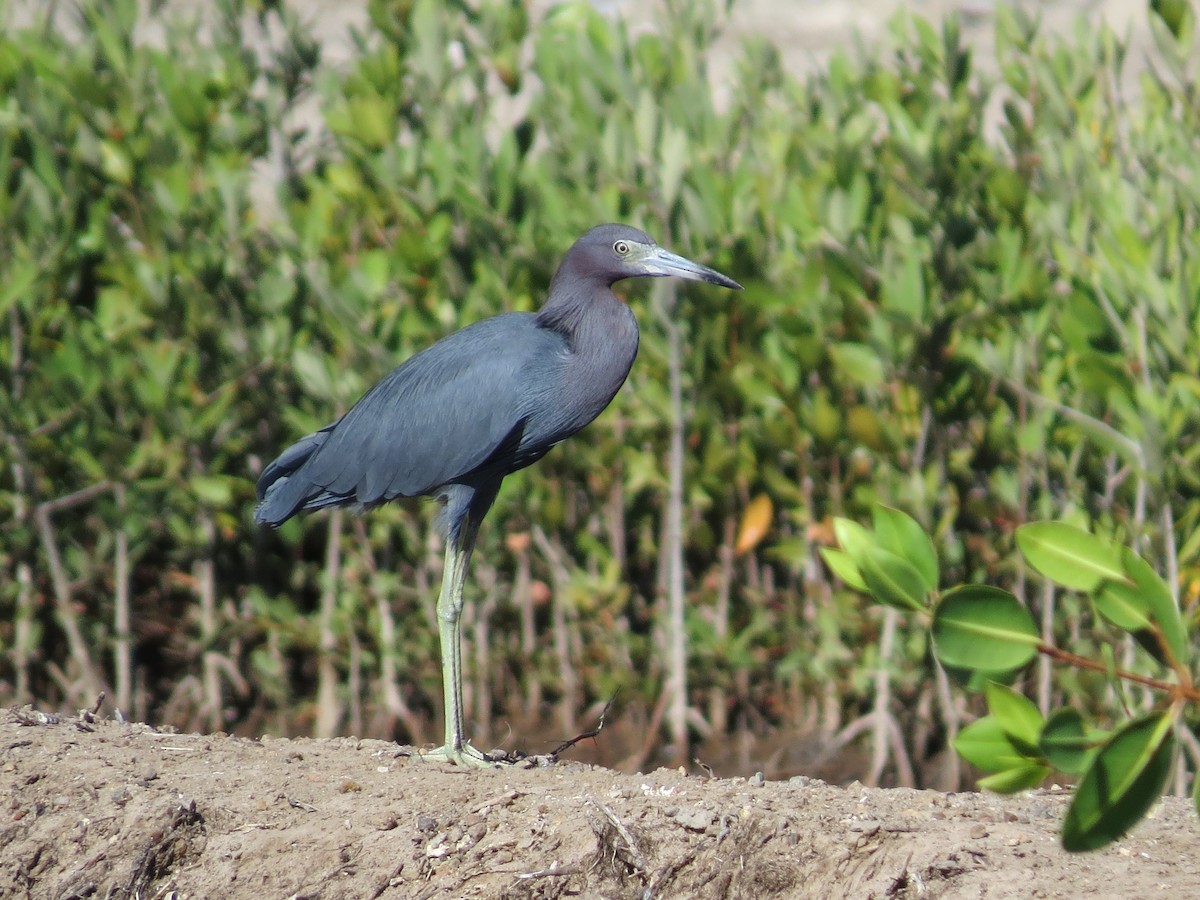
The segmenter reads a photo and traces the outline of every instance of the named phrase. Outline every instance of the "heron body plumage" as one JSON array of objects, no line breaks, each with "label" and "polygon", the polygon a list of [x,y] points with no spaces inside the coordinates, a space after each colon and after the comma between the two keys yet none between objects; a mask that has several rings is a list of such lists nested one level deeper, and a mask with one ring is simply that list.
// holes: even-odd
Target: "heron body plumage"
[{"label": "heron body plumage", "polygon": [[438,609],[441,632],[447,711],[446,744],[437,754],[465,765],[480,762],[462,736],[458,626],[466,569],[479,525],[493,502],[504,477],[539,460],[548,451],[588,425],[607,407],[626,379],[638,351],[639,332],[633,312],[611,292],[611,285],[622,278],[673,275],[735,288],[740,286],[721,274],[660,249],[643,231],[609,224],[592,229],[572,246],[552,280],[547,301],[537,313],[507,313],[474,323],[446,337],[402,363],[372,387],[340,420],[292,444],[265,468],[257,484],[256,521],[277,527],[298,513],[339,505],[368,509],[401,497],[432,496],[442,500],[447,540],[446,567]]},{"label": "heron body plumage", "polygon": [[[631,310],[609,294],[610,311],[584,315],[569,335],[539,323],[535,314],[509,313],[467,326],[407,360],[378,382],[341,420],[291,446],[263,472],[258,488],[262,502],[255,514],[258,522],[277,526],[300,511],[342,505],[367,509],[401,497],[434,496],[451,483],[470,485],[507,475],[536,461],[550,449],[590,423],[611,401],[627,376],[637,352],[638,330]],[[607,335],[611,354],[594,350]]]}]

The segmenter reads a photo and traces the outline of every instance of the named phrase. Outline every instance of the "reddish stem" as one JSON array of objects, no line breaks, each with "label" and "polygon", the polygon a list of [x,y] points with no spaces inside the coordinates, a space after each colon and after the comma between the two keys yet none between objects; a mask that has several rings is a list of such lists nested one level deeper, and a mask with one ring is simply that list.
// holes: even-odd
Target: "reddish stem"
[{"label": "reddish stem", "polygon": [[1173,700],[1184,699],[1195,702],[1200,702],[1200,690],[1189,684],[1173,683],[1117,668],[1112,668],[1100,662],[1075,654],[1052,645],[1039,643],[1037,647],[1038,652],[1052,659],[1081,668],[1106,674],[1112,674],[1119,678],[1139,684],[1169,694]]}]

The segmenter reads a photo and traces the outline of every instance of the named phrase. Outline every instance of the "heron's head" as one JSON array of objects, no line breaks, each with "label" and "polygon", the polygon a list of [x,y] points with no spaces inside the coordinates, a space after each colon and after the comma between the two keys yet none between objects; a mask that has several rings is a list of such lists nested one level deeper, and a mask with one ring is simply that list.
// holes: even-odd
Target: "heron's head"
[{"label": "heron's head", "polygon": [[594,227],[577,240],[563,260],[560,273],[574,278],[603,280],[608,286],[622,279],[641,277],[664,277],[673,276],[691,280],[708,282],[728,288],[741,290],[741,285],[715,270],[694,262],[660,247],[645,233],[628,225],[608,224]]}]

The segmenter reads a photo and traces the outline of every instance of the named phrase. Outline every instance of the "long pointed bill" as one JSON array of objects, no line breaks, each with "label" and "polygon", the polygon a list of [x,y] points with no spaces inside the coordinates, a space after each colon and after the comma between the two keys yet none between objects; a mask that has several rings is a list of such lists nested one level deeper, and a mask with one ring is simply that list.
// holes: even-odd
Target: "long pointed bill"
[{"label": "long pointed bill", "polygon": [[732,289],[741,290],[740,284],[715,270],[699,264],[659,247],[655,247],[642,262],[647,274],[655,276],[674,276],[686,279],[711,283]]}]

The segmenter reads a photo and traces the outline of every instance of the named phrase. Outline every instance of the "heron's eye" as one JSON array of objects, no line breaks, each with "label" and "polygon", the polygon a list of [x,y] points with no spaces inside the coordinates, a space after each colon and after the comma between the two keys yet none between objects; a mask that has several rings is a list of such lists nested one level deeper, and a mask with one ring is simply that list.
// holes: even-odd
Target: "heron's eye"
[{"label": "heron's eye", "polygon": [[623,240],[619,240],[614,243],[613,248],[614,252],[621,256],[628,254],[630,250],[629,244]]}]

